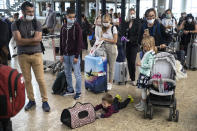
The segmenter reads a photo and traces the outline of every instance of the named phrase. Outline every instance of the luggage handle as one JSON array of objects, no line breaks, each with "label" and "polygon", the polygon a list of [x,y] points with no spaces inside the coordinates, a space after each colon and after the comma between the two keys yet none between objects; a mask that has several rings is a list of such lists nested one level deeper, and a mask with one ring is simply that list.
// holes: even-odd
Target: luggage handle
[{"label": "luggage handle", "polygon": [[125,79],[127,76],[127,68],[125,66]]}]

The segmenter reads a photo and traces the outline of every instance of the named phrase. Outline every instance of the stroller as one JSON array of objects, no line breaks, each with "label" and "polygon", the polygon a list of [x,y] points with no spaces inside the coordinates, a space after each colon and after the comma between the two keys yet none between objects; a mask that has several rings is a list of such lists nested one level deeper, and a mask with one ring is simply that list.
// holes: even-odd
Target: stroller
[{"label": "stroller", "polygon": [[155,57],[155,61],[153,67],[151,71],[151,78],[149,81],[149,85],[147,89],[148,94],[147,96],[146,105],[145,103],[144,118],[150,117],[148,118],[152,119],[153,117],[153,106],[156,106],[169,108],[169,121],[176,120],[174,121],[178,122],[179,116],[179,112],[176,108],[177,104],[175,96],[175,90],[176,86],[175,77],[176,76],[175,71],[175,59],[173,55],[169,53],[165,52],[160,52],[162,53],[158,53]]}]

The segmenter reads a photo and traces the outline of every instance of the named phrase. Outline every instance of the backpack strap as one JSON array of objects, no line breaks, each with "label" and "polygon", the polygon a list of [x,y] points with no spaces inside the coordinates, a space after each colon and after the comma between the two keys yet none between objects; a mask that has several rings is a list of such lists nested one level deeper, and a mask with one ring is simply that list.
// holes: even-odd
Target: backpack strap
[{"label": "backpack strap", "polygon": [[20,19],[16,21],[16,26],[19,31],[20,23],[21,25],[21,20]]},{"label": "backpack strap", "polygon": [[159,34],[161,37],[160,24],[159,23],[155,23],[157,24],[153,26],[153,35],[154,37],[156,33],[160,33]]},{"label": "backpack strap", "polygon": [[113,36],[113,31],[114,25],[112,25],[111,30]]},{"label": "backpack strap", "polygon": [[38,29],[37,28],[37,21],[38,20],[34,19],[33,18],[32,23],[34,30]]}]

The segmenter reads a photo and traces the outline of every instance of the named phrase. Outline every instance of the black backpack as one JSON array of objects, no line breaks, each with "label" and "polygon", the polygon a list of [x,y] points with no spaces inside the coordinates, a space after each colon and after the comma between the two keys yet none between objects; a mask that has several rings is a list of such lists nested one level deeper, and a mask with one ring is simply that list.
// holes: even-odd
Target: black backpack
[{"label": "black backpack", "polygon": [[[37,26],[37,21],[38,20],[34,19],[33,18],[32,23],[34,30],[36,30]],[[16,24],[18,31],[21,23],[21,20],[20,19],[16,21]],[[42,42],[42,40],[40,43],[43,54],[44,54],[45,48]]]},{"label": "black backpack", "polygon": [[55,81],[52,87],[53,93],[53,94],[62,95],[67,91],[67,86],[66,77],[64,71],[60,72],[59,72]]}]

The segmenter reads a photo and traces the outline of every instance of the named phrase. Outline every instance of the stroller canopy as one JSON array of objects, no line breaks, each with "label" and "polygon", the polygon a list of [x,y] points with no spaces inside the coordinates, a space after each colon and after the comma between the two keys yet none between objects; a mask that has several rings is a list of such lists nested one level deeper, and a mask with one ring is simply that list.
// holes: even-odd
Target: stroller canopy
[{"label": "stroller canopy", "polygon": [[173,80],[175,79],[176,67],[175,65],[176,63],[175,57],[171,54],[166,52],[162,52],[157,54],[156,53],[155,59],[151,73],[151,75],[153,75],[157,73],[160,73],[162,76],[162,78],[173,79]]}]

